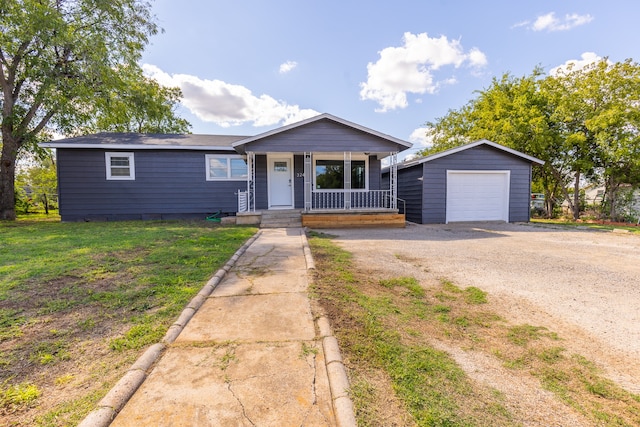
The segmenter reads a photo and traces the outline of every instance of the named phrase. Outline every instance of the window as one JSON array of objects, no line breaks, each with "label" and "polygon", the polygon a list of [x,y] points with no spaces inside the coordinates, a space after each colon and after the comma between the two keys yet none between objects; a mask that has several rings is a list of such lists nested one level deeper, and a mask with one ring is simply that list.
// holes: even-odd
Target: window
[{"label": "window", "polygon": [[[333,189],[338,190],[344,189],[344,160],[340,159],[315,159],[315,189],[329,190]],[[351,159],[351,189],[367,189],[367,161],[364,159]]]},{"label": "window", "polygon": [[247,180],[247,165],[245,160],[239,156],[227,155],[206,155],[206,169],[207,171],[206,180]]},{"label": "window", "polygon": [[106,176],[107,180],[135,180],[135,176],[134,153],[116,152],[105,152],[106,168]]}]

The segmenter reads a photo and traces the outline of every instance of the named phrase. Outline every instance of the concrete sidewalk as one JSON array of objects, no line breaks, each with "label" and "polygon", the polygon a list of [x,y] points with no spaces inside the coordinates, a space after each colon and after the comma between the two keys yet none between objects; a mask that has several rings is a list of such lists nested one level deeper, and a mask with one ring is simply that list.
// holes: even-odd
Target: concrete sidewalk
[{"label": "concrete sidewalk", "polygon": [[135,426],[355,426],[352,406],[347,394],[348,385],[337,345],[324,318],[314,321],[308,296],[309,279],[307,269],[312,262],[304,233],[300,228],[262,230],[195,313],[173,342],[164,345],[157,351],[161,355],[149,373],[145,370],[142,384],[119,412],[111,425],[115,427]]}]

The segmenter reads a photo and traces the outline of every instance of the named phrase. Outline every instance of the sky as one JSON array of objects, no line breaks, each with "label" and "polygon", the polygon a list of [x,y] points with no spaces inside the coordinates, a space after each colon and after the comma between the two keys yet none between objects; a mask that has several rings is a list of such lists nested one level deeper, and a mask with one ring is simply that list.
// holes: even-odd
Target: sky
[{"label": "sky", "polygon": [[429,145],[425,135],[426,124],[465,104],[506,72],[516,76],[530,75],[537,65],[548,73],[571,62],[579,65],[606,57],[614,63],[630,58],[640,62],[640,0],[539,0],[535,1],[493,0],[367,0],[296,0],[154,0],[151,7],[163,32],[152,37],[140,61],[146,74],[164,85],[180,87],[184,94],[177,112],[192,124],[191,132],[200,134],[256,135],[324,112],[415,144],[409,154]]}]

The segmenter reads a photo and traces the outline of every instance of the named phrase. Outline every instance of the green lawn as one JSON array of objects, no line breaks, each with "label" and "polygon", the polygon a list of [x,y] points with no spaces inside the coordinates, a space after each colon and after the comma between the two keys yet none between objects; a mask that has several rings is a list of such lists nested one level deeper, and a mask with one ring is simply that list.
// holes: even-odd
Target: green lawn
[{"label": "green lawn", "polygon": [[248,227],[225,227],[204,221],[77,223],[20,220],[16,222],[0,222],[0,418],[10,425],[74,425],[89,411],[147,346],[160,340],[186,304],[210,278],[257,229]]}]

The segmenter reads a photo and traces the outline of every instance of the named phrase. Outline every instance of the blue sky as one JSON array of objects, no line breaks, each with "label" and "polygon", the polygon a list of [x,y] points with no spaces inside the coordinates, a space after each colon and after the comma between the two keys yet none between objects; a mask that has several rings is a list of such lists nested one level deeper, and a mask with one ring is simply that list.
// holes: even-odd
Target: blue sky
[{"label": "blue sky", "polygon": [[429,143],[422,138],[425,123],[460,107],[475,96],[473,92],[489,86],[492,78],[509,72],[516,76],[527,75],[538,65],[549,71],[570,61],[591,61],[605,56],[614,62],[632,58],[640,61],[640,2],[633,0],[589,1],[438,0],[350,1],[226,0],[154,0],[152,8],[164,32],[153,37],[141,60],[146,73],[164,84],[181,87],[184,96],[178,114],[192,122],[192,133],[253,135],[321,113],[328,113],[413,143],[416,150]]}]

